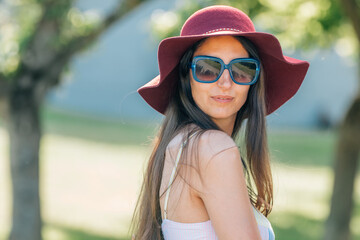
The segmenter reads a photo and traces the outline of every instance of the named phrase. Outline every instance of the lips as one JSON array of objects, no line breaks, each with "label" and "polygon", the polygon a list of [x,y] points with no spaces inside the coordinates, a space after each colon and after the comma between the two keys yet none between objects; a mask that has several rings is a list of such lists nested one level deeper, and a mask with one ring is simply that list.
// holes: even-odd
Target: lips
[{"label": "lips", "polygon": [[231,102],[233,99],[233,97],[225,95],[218,95],[210,97],[215,100],[217,102],[224,103]]}]

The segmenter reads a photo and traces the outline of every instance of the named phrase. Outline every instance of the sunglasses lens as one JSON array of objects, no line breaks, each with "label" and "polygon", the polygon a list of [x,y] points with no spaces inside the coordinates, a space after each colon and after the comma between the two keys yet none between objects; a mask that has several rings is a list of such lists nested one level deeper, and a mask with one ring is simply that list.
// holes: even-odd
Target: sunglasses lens
[{"label": "sunglasses lens", "polygon": [[221,68],[221,63],[210,59],[201,59],[196,62],[195,74],[199,81],[210,82],[215,80],[218,76],[220,72]]},{"label": "sunglasses lens", "polygon": [[243,61],[239,60],[241,61],[235,62],[233,63],[231,69],[231,70],[234,80],[235,81],[239,83],[248,83],[254,80],[256,73],[256,69],[257,67],[255,63],[253,62],[249,62]]}]

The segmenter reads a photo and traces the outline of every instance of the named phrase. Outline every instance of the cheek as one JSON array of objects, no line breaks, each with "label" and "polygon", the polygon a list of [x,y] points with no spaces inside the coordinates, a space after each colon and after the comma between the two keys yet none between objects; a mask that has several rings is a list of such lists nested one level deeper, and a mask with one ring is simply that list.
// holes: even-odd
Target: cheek
[{"label": "cheek", "polygon": [[209,84],[205,84],[197,82],[191,78],[190,82],[192,95],[194,100],[198,107],[202,108],[207,105],[209,89]]},{"label": "cheek", "polygon": [[241,108],[246,101],[248,97],[248,91],[249,93],[250,86],[241,86],[236,93],[236,94],[238,97],[238,101],[237,105],[239,106],[239,110]]},{"label": "cheek", "polygon": [[201,97],[202,93],[201,87],[195,82],[192,79],[191,82],[191,92],[194,100],[197,105],[198,105],[198,102]]}]

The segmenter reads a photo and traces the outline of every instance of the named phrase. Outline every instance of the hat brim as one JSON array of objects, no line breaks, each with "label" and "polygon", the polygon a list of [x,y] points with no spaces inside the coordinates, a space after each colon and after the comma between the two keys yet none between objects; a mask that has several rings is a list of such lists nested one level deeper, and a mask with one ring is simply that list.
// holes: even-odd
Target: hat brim
[{"label": "hat brim", "polygon": [[168,105],[171,96],[173,92],[174,86],[179,77],[178,68],[179,61],[187,49],[196,42],[202,39],[214,36],[228,35],[235,36],[243,36],[250,40],[256,47],[258,51],[265,75],[266,114],[269,115],[295,95],[302,83],[309,67],[309,62],[293,58],[283,55],[280,43],[274,35],[268,33],[258,32],[228,32],[224,33],[218,32],[210,34],[172,37],[160,41],[158,52],[158,61],[160,74],[143,86],[138,89],[138,93],[142,96],[147,103],[160,113],[164,114]]}]

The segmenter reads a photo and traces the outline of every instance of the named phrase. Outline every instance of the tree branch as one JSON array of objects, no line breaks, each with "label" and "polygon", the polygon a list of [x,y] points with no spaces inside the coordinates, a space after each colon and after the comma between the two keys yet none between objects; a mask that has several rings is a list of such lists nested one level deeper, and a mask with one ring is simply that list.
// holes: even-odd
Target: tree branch
[{"label": "tree branch", "polygon": [[143,2],[146,0],[125,0],[120,2],[115,8],[112,13],[110,13],[100,25],[100,26],[87,35],[73,39],[60,51],[54,61],[65,58],[69,58],[76,53],[83,50],[97,40],[101,34],[107,30],[116,22],[125,16]]},{"label": "tree branch", "polygon": [[357,6],[356,0],[341,0],[343,7],[344,10],[351,22],[354,28],[356,35],[358,39],[358,42],[360,42],[360,13],[359,6]]},{"label": "tree branch", "polygon": [[[59,39],[61,23],[63,15],[67,13],[70,8],[72,4],[73,0],[38,0],[41,5],[42,9],[42,14],[31,36],[29,36],[28,42],[26,46],[26,51],[22,55],[21,61],[19,69],[26,69],[37,70],[45,67],[49,61],[55,57],[57,52],[53,45],[54,39]],[[43,51],[45,47],[47,50]]]},{"label": "tree branch", "polygon": [[[21,61],[21,69],[36,70],[45,74],[36,80],[41,82],[46,81],[51,81],[46,84],[49,87],[57,85],[59,82],[59,76],[63,68],[67,65],[73,55],[83,50],[98,39],[101,34],[107,30],[116,22],[125,16],[145,0],[126,0],[120,1],[118,5],[114,9],[102,22],[99,26],[87,35],[74,38],[70,40],[68,44],[65,44],[63,48],[54,52],[49,53],[50,49],[43,51],[46,43],[42,38],[43,34],[49,34],[48,29],[52,28],[50,34],[57,35],[54,31],[54,25],[50,26],[48,25],[55,24],[50,21],[58,21],[51,18],[50,14],[44,12],[54,10],[53,8],[56,6],[57,0],[43,0],[44,13],[33,36],[32,37],[28,47],[30,55],[26,61]],[[43,50],[38,54],[43,54],[47,52],[52,55],[45,56],[47,60],[46,63],[37,63],[37,68],[34,64],[34,56],[32,48]],[[36,43],[39,42],[38,38],[44,41],[39,45]],[[70,4],[73,0],[66,0],[66,4]],[[28,65],[33,63],[33,67]],[[45,35],[48,39],[49,35]]]}]

